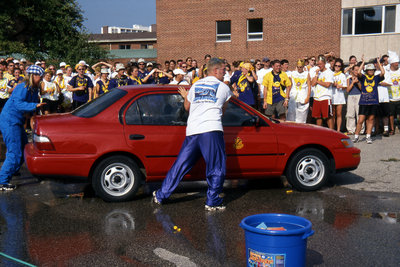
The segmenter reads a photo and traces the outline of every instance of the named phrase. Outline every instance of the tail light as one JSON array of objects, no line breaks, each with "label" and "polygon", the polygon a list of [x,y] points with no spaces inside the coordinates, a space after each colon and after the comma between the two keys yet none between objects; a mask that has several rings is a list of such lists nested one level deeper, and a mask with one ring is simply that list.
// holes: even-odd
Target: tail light
[{"label": "tail light", "polygon": [[52,142],[51,141],[47,136],[39,135],[38,135],[35,133],[33,137],[33,142],[35,146],[38,150],[45,150],[49,151],[51,150],[55,150],[55,149]]}]

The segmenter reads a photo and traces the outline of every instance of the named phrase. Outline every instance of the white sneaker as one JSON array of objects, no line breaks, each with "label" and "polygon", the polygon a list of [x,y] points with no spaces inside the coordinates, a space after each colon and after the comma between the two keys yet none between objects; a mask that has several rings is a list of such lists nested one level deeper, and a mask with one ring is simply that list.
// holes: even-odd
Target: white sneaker
[{"label": "white sneaker", "polygon": [[352,141],[354,142],[352,143],[357,143],[359,140],[359,136],[355,137],[354,137]]},{"label": "white sneaker", "polygon": [[211,206],[205,205],[205,209],[206,211],[210,211],[225,210],[226,208],[226,206],[225,206],[221,204],[222,205],[215,206]]},{"label": "white sneaker", "polygon": [[153,191],[152,197],[152,201],[156,204],[161,205],[162,203],[157,199],[156,195],[156,191]]},{"label": "white sneaker", "polygon": [[367,145],[368,144],[372,144],[373,142],[371,137],[367,137],[366,140]]}]

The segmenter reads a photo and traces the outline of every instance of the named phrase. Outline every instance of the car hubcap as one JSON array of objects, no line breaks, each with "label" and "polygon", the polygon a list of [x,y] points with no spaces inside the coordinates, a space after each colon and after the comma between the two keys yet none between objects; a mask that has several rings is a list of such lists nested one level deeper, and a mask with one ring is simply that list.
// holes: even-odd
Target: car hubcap
[{"label": "car hubcap", "polygon": [[102,176],[102,186],[105,191],[109,194],[113,196],[120,196],[125,194],[130,191],[133,186],[134,182],[134,175],[130,167],[124,164],[120,163],[114,163],[109,166],[103,171]]},{"label": "car hubcap", "polygon": [[304,185],[309,187],[312,186],[316,185],[323,179],[325,172],[325,167],[323,163],[318,157],[312,156],[307,156],[302,159],[299,162],[296,167],[296,176],[299,182]]}]

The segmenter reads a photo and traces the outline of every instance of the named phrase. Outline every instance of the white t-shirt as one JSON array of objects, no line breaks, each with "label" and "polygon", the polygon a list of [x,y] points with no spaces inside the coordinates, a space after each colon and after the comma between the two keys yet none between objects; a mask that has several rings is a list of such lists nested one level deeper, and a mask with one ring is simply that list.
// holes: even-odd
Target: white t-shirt
[{"label": "white t-shirt", "polygon": [[[315,67],[311,67],[309,71],[310,76],[311,80],[315,77],[316,73],[316,70],[320,69],[317,67],[319,66],[313,66]],[[311,92],[310,97],[313,97],[314,96],[314,92],[315,86],[312,86],[311,88]]]},{"label": "white t-shirt", "polygon": [[[380,85],[378,85],[378,91],[379,103],[388,103],[389,101],[389,96],[388,87]],[[385,80],[382,82],[385,82],[389,74],[386,70],[385,72]],[[378,71],[375,71],[374,75],[378,75],[382,72],[380,70],[376,70]]]},{"label": "white t-shirt", "polygon": [[389,70],[385,76],[385,82],[391,85],[392,86],[388,87],[390,101],[400,101],[400,67],[399,69],[395,71]]},{"label": "white t-shirt", "polygon": [[231,98],[232,92],[228,86],[213,76],[209,76],[200,80],[193,84],[189,91],[187,98],[191,105],[190,106],[188,121],[187,120],[186,136],[189,136],[214,131],[223,131],[221,119],[222,115],[222,106]]},{"label": "white t-shirt", "polygon": [[56,92],[56,90],[57,88],[55,83],[53,82],[49,82],[45,80],[43,80],[44,84],[44,91],[53,91],[51,92],[47,92],[44,94],[42,96],[43,99],[47,99],[53,101],[57,101],[58,99],[59,93]]},{"label": "white t-shirt", "polygon": [[292,86],[290,92],[290,98],[293,98],[295,102],[298,102],[304,104],[306,97],[307,99],[308,89],[307,78],[309,73],[307,72],[309,71],[304,71],[300,73],[296,70],[292,72],[291,71],[291,76]]},{"label": "white t-shirt", "polygon": [[4,78],[0,80],[0,98],[3,99],[8,99],[10,95],[8,92],[7,87],[8,83],[8,79],[6,78]]},{"label": "white t-shirt", "polygon": [[[332,86],[332,104],[335,105],[346,104],[345,93],[344,95],[344,90],[347,90],[341,88],[339,89],[334,86]],[[347,87],[347,82],[346,75],[342,73],[338,74],[334,73],[334,78],[333,76],[334,82],[335,82],[339,84],[341,86]]]},{"label": "white t-shirt", "polygon": [[[327,88],[319,84],[317,84],[314,88],[313,90],[314,94],[314,99],[318,101],[329,100],[332,98],[332,85]],[[318,78],[316,78],[320,81],[326,82],[333,83],[333,72],[329,69],[325,69],[325,71],[321,72],[318,73]],[[315,72],[314,75],[315,77]]]},{"label": "white t-shirt", "polygon": [[262,68],[255,74],[257,74],[258,80],[257,81],[260,93],[260,98],[263,99],[264,97],[263,93],[264,91],[263,80],[265,75],[273,70],[271,69],[273,68],[267,68],[269,69]]}]

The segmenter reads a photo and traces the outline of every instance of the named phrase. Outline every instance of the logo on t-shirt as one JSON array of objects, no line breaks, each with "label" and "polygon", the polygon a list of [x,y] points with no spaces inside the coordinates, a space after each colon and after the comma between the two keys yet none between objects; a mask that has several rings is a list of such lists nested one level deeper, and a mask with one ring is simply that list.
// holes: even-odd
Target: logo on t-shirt
[{"label": "logo on t-shirt", "polygon": [[193,101],[194,103],[198,103],[202,102],[202,103],[206,102],[215,103],[217,100],[216,95],[219,84],[215,83],[216,84],[196,84],[194,90],[195,88],[195,96]]}]

